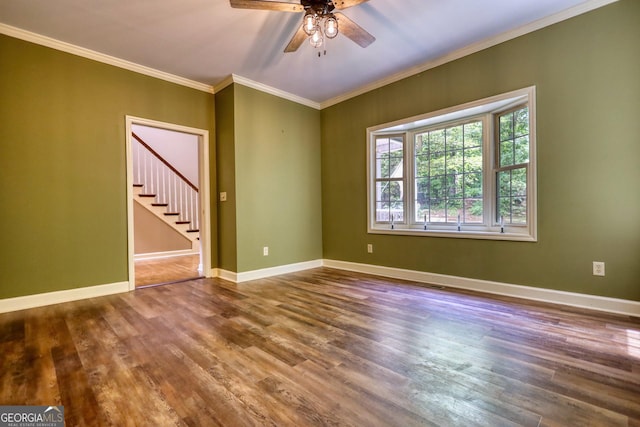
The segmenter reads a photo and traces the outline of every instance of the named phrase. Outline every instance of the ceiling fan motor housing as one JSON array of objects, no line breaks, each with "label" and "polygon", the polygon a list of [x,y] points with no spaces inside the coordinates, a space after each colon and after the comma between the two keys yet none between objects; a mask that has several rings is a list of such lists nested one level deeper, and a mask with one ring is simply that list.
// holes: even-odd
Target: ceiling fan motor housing
[{"label": "ceiling fan motor housing", "polygon": [[301,4],[305,10],[313,10],[317,15],[321,17],[330,14],[335,8],[333,2],[329,0],[301,0]]}]

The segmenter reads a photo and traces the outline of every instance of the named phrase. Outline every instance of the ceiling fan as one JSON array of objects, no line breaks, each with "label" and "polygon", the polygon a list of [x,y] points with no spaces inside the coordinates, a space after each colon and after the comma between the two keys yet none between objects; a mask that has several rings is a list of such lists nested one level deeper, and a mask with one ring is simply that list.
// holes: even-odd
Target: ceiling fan
[{"label": "ceiling fan", "polygon": [[290,12],[304,12],[303,22],[286,47],[283,52],[295,52],[307,38],[313,47],[321,47],[324,42],[324,37],[333,38],[337,36],[339,32],[363,48],[368,46],[375,41],[375,37],[369,33],[342,13],[332,11],[336,9],[341,10],[367,2],[369,0],[302,0],[298,3],[293,3],[281,1],[259,0],[230,0],[231,8],[254,9]]}]

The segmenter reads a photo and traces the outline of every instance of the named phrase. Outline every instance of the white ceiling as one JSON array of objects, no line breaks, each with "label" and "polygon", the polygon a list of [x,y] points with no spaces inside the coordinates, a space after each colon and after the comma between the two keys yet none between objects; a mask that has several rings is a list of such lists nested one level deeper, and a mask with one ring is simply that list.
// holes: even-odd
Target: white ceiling
[{"label": "white ceiling", "polygon": [[302,20],[302,14],[271,11],[231,9],[227,0],[0,0],[0,22],[15,27],[215,87],[233,74],[319,104],[328,102],[393,76],[438,60],[462,49],[559,13],[564,18],[612,2],[608,0],[375,0],[347,9],[342,12],[376,37],[376,42],[364,49],[341,35],[325,44],[326,54],[318,58],[316,50],[306,43],[295,53],[283,53],[284,48]]}]

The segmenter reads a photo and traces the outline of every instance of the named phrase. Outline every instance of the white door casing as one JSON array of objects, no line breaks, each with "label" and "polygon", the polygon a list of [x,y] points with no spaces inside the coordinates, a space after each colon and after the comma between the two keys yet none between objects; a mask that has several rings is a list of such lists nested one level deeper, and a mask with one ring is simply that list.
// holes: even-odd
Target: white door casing
[{"label": "white door casing", "polygon": [[134,182],[133,175],[132,130],[133,124],[186,133],[197,136],[198,141],[199,198],[200,216],[201,220],[200,227],[200,265],[203,276],[210,277],[211,273],[211,232],[210,209],[210,196],[209,179],[210,175],[209,162],[209,131],[200,129],[126,115],[125,119],[126,141],[126,165],[127,211],[128,275],[129,290],[135,290],[134,234],[133,201],[133,186]]}]

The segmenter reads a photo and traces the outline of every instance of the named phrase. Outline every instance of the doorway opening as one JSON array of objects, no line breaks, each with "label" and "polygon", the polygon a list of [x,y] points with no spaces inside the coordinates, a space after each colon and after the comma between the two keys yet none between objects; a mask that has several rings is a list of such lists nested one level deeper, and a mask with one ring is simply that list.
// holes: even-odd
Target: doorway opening
[{"label": "doorway opening", "polygon": [[208,131],[128,116],[126,117],[128,234],[129,289],[158,285],[211,276],[210,255],[209,166]]}]

